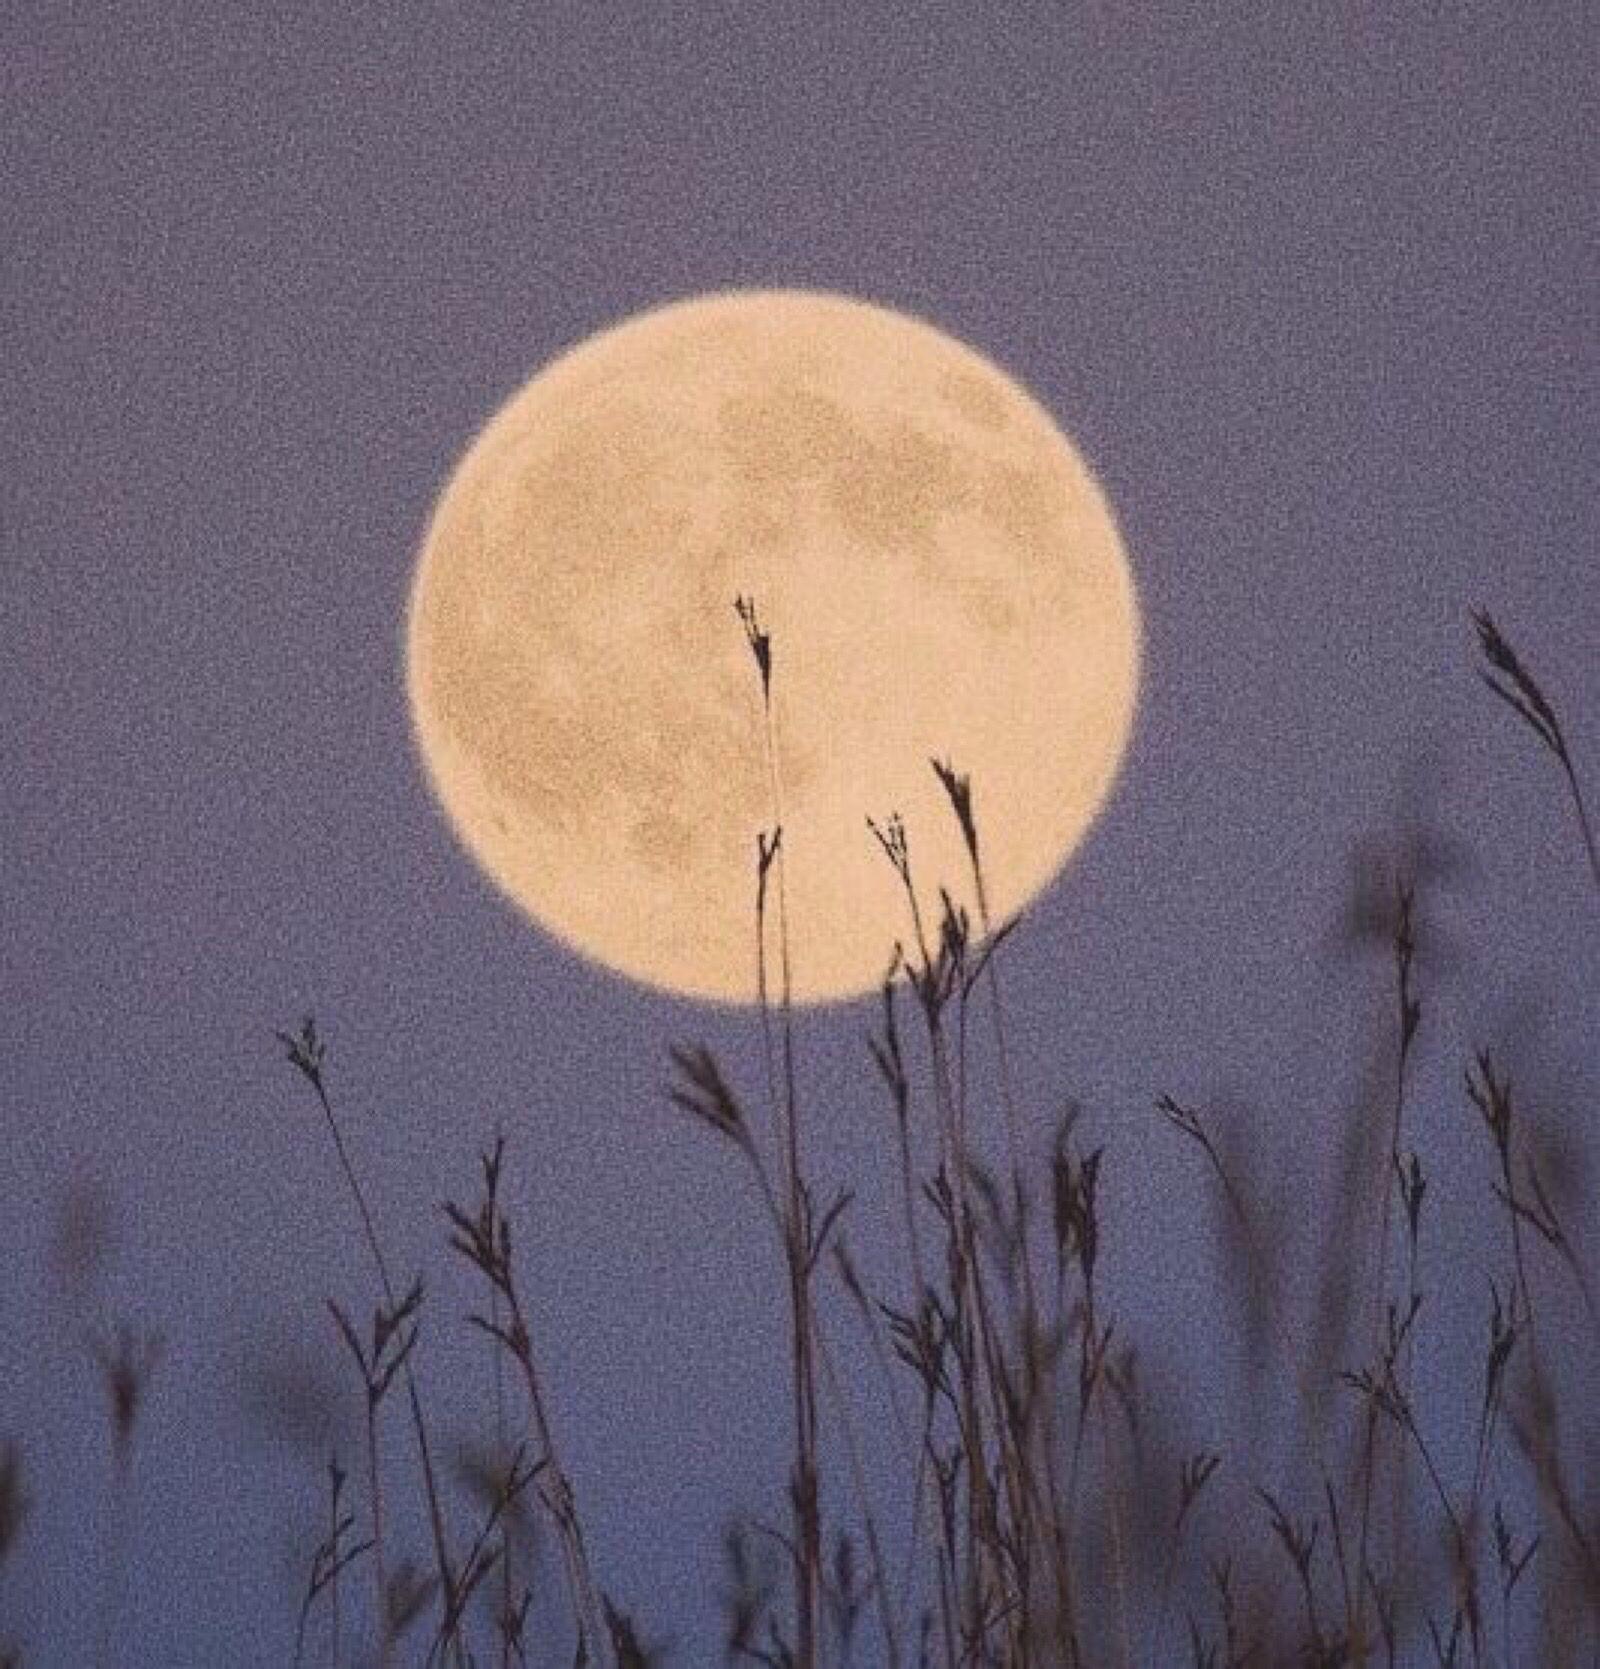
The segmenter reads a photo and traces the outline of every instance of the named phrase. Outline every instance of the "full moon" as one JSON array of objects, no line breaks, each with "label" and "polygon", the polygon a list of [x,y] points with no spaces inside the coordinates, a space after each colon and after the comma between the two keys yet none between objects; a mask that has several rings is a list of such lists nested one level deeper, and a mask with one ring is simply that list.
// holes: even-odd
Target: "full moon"
[{"label": "full moon", "polygon": [[[635,316],[576,345],[516,392],[471,445],[437,503],[415,573],[407,629],[407,677],[415,732],[432,786],[462,844],[511,901],[569,947],[619,973],[683,995],[747,1003],[757,994],[757,835],[780,823],[795,999],[844,1000],[876,987],[912,924],[904,889],[866,822],[901,815],[923,913],[937,923],[941,887],[978,917],[967,851],[933,758],[970,778],[992,922],[1011,917],[1049,883],[1084,837],[1110,790],[1130,735],[1139,675],[1139,620],[1132,574],[1109,507],[1089,468],[1043,407],[995,363],[926,322],[858,300],[820,293],[735,291],[688,300]],[[761,677],[734,600],[752,598],[771,644],[772,778]]]}]

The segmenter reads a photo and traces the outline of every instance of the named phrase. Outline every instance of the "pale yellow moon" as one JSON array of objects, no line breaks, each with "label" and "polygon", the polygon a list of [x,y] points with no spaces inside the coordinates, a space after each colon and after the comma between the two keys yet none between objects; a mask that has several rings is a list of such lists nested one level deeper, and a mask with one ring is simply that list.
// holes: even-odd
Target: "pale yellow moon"
[{"label": "pale yellow moon", "polygon": [[803,1002],[847,998],[876,987],[910,923],[904,892],[864,820],[903,814],[915,881],[936,921],[940,885],[970,906],[974,895],[958,828],[929,760],[937,755],[971,778],[993,920],[1002,921],[1039,893],[1079,844],[1105,800],[1129,741],[1139,678],[1139,618],[1130,566],[1103,491],[1048,413],[996,364],[927,323],[875,305],[822,293],[745,291],[709,295],[646,312],[586,340],[540,372],[505,404],[468,450],[437,504],[415,574],[408,621],[408,681],[415,731],[436,794],[465,847],[512,901],[571,948],[634,979],[693,996],[747,1002],[756,995],[756,836],[776,820],[766,763],[760,680],[733,601],[751,595],[770,634],[795,997]]}]

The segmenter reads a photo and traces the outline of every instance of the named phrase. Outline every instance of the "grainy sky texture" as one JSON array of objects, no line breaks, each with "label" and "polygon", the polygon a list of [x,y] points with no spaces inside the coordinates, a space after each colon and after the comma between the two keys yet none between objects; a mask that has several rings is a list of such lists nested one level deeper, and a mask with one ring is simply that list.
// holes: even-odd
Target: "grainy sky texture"
[{"label": "grainy sky texture", "polygon": [[[436,1206],[472,1191],[476,1148],[500,1124],[511,1138],[512,1200],[572,1475],[606,1584],[691,1666],[715,1660],[718,1530],[734,1510],[777,1516],[785,1458],[782,1277],[744,1175],[665,1105],[667,1043],[706,1036],[756,1085],[751,1024],[614,981],[532,930],[471,870],[430,800],[405,713],[400,633],[413,562],[433,498],[476,429],[529,373],[582,336],[646,305],[726,285],[831,287],[924,315],[1019,375],[1077,440],[1117,507],[1145,611],[1144,700],[1122,782],[1091,840],[1009,949],[1018,1061],[1039,1148],[1069,1099],[1109,1145],[1107,1275],[1161,1402],[1190,1408],[1182,1446],[1223,1441],[1240,1371],[1215,1294],[1212,1217],[1193,1155],[1149,1110],[1167,1089],[1256,1132],[1262,1195],[1308,1257],[1342,1122],[1366,1099],[1392,1008],[1387,962],[1351,925],[1356,884],[1421,849],[1424,996],[1415,1139],[1437,1158],[1439,1198],[1487,1188],[1459,1078],[1471,1046],[1501,1046],[1557,1136],[1575,1146],[1600,1089],[1596,907],[1556,770],[1476,681],[1468,606],[1490,606],[1541,675],[1600,800],[1593,9],[1578,6],[845,5],[121,6],[10,4],[0,25],[0,811],[0,1434],[21,1440],[36,1505],[0,1593],[0,1621],[40,1665],[90,1662],[106,1540],[108,1446],[85,1334],[127,1314],[168,1337],[136,1459],[125,1662],[169,1668],[284,1662],[331,1441],[354,1453],[359,1408],[322,1301],[370,1302],[363,1250],[313,1103],[278,1055],[272,1029],[314,1011],[330,1041],[329,1074],[398,1265],[430,1280],[419,1371],[453,1440],[482,1430],[490,1380]],[[859,1184],[851,1232],[869,1264],[890,1273],[888,1115],[872,1089],[861,1006],[818,1015],[801,1032],[818,1174]],[[1445,1318],[1477,1330],[1483,1287],[1475,1273],[1440,1299]]]}]

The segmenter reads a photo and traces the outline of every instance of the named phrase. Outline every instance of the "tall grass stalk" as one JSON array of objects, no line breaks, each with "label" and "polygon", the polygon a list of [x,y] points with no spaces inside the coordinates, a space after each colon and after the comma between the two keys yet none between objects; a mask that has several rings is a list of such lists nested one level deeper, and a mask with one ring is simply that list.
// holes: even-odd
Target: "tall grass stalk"
[{"label": "tall grass stalk", "polygon": [[781,1094],[773,1094],[783,1145],[784,1235],[790,1292],[792,1391],[795,1426],[795,1458],[791,1489],[794,1548],[797,1669],[816,1669],[818,1601],[822,1577],[820,1481],[818,1461],[818,1406],[815,1357],[816,1339],[812,1278],[815,1265],[811,1197],[803,1171],[794,1041],[793,982],[782,771],[773,694],[774,661],[771,636],[762,626],[754,599],[741,596],[735,603],[760,680],[765,762],[773,823],[770,847],[763,844],[759,857],[757,929],[759,997],[771,1079],[771,1027],[764,909],[768,873],[775,865],[781,1032]]},{"label": "tall grass stalk", "polygon": [[[1377,1271],[1373,1289],[1373,1324],[1376,1345],[1381,1346],[1385,1315],[1393,1314],[1388,1290],[1394,1201],[1397,1182],[1403,1175],[1401,1142],[1406,1096],[1407,1071],[1423,1010],[1414,990],[1415,940],[1413,886],[1404,880],[1397,886],[1392,946],[1395,972],[1398,1031],[1387,1146],[1380,1159],[1383,1179],[1378,1229]],[[1382,1429],[1376,1404],[1368,1400],[1360,1454],[1360,1511],[1357,1541],[1357,1570],[1367,1569],[1374,1489],[1379,1462],[1379,1434]],[[1365,1607],[1360,1603],[1347,1622],[1358,1662],[1363,1661],[1367,1646]],[[1396,1489],[1403,1489],[1404,1452],[1397,1459]],[[1401,1568],[1400,1549],[1395,1548],[1396,1568]]]},{"label": "tall grass stalk", "polygon": [[1557,761],[1563,773],[1578,822],[1592,880],[1600,890],[1600,851],[1563,728],[1555,709],[1487,611],[1475,609],[1473,617],[1485,663],[1480,673],[1485,683],[1516,714]]},{"label": "tall grass stalk", "polygon": [[[288,1059],[312,1087],[330,1133],[345,1180],[356,1205],[366,1241],[379,1281],[384,1301],[391,1315],[400,1308],[396,1289],[368,1201],[345,1142],[326,1083],[325,1072],[326,1047],[311,1017],[306,1017],[297,1034],[277,1033]],[[408,1360],[402,1366],[412,1426],[416,1443],[439,1583],[447,1600],[455,1591],[456,1579],[448,1542],[443,1506],[422,1401]]]}]

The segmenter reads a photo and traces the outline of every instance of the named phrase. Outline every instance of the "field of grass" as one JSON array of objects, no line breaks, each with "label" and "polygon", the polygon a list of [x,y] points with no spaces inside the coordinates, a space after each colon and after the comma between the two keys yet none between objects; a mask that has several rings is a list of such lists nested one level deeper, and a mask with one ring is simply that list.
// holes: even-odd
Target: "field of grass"
[{"label": "field of grass", "polygon": [[[979,792],[953,762],[931,761],[967,846],[975,911],[925,891],[905,829],[893,816],[868,828],[906,897],[906,938],[888,965],[865,1059],[886,1110],[884,1160],[897,1202],[900,1269],[890,1281],[864,1273],[851,1251],[852,1193],[820,1190],[808,1168],[811,1111],[792,1009],[781,805],[782,743],[770,700],[783,663],[751,602],[740,600],[774,783],[774,816],[754,855],[752,949],[760,971],[764,1079],[753,1093],[693,1039],[669,1049],[662,1113],[735,1158],[771,1231],[786,1323],[791,1465],[771,1486],[769,1512],[730,1521],[717,1584],[727,1661],[784,1666],[1107,1666],[1576,1665],[1600,1662],[1600,1478],[1594,1467],[1600,1323],[1590,1262],[1597,1218],[1577,1167],[1542,1147],[1505,1065],[1487,1050],[1460,1062],[1459,1111],[1477,1127],[1482,1185],[1467,1198],[1444,1191],[1418,1128],[1414,1063],[1431,1002],[1418,961],[1420,891],[1403,870],[1368,905],[1388,971],[1382,1117],[1350,1131],[1334,1196],[1302,1204],[1324,1246],[1309,1326],[1284,1324],[1281,1226],[1248,1146],[1214,1109],[1165,1093],[1150,1106],[1151,1136],[1181,1145],[1215,1216],[1231,1287],[1193,1325],[1228,1332],[1270,1404],[1294,1409],[1290,1476],[1245,1443],[1227,1451],[1187,1439],[1219,1427],[1206,1411],[1152,1405],[1105,1271],[1128,1232],[1106,1213],[1104,1179],[1124,1157],[1090,1141],[1075,1110],[1057,1116],[1049,1141],[1014,1072],[1004,962],[1013,923],[989,919]],[[419,1372],[424,1289],[401,1284],[344,1134],[336,1071],[310,1018],[279,1037],[312,1105],[363,1245],[371,1308],[360,1315],[329,1302],[325,1319],[362,1419],[359,1452],[329,1458],[323,1520],[305,1531],[303,1602],[284,1622],[283,1660],[297,1664],[604,1665],[625,1669],[671,1660],[649,1616],[620,1610],[585,1536],[581,1483],[568,1471],[551,1413],[561,1348],[542,1333],[503,1199],[506,1144],[482,1153],[477,1195],[446,1207],[442,1234],[482,1295],[466,1321],[496,1352],[491,1447],[467,1475],[441,1452]],[[104,1663],[143,1661],[119,1625],[133,1542],[140,1419],[168,1370],[160,1337],[126,1325],[96,1339],[116,1476],[98,1586]],[[1600,902],[1600,855],[1558,710],[1488,616],[1476,617],[1481,671],[1572,805],[1573,843],[1551,860],[1587,866]],[[5,1621],[5,1567],[47,1482],[30,1474],[26,1433],[0,1447],[0,1635]],[[1476,1337],[1435,1341],[1442,1290],[1481,1291]],[[1481,1264],[1462,1270],[1435,1254],[1469,1239]],[[0,1665],[32,1662],[21,1638],[0,1646]],[[883,1450],[894,1457],[896,1500],[883,1499]],[[400,1545],[417,1508],[426,1546]],[[1222,1427],[1249,1433],[1252,1410],[1234,1409]],[[878,1405],[865,1414],[858,1387],[870,1379]]]}]

